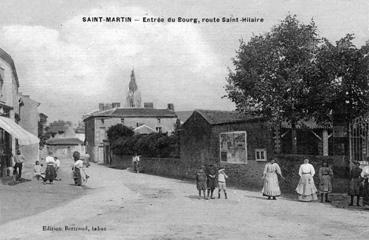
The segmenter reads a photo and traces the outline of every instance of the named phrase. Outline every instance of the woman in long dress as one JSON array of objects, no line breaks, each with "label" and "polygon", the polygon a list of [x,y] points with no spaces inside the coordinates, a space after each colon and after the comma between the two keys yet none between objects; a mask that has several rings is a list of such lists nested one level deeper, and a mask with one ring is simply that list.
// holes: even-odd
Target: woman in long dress
[{"label": "woman in long dress", "polygon": [[320,179],[319,187],[321,198],[321,202],[323,202],[325,195],[325,202],[330,202],[330,200],[328,198],[328,194],[332,192],[332,181],[333,173],[332,169],[328,166],[328,162],[326,161],[324,161],[321,168],[319,170],[319,181]]},{"label": "woman in long dress", "polygon": [[313,176],[315,175],[315,171],[314,167],[310,164],[308,159],[305,159],[303,164],[300,166],[299,170],[300,180],[296,189],[296,191],[298,194],[298,200],[308,202],[315,200],[317,200],[317,190],[314,183]]},{"label": "woman in long dress", "polygon": [[73,177],[75,185],[80,186],[84,183],[87,182],[87,178],[89,177],[86,173],[84,168],[84,164],[82,160],[80,158],[80,153],[77,151],[76,150],[73,154],[74,162],[75,160],[73,167]]},{"label": "woman in long dress", "polygon": [[264,169],[263,176],[264,182],[262,191],[263,195],[263,196],[267,196],[269,201],[272,197],[274,201],[275,200],[277,199],[275,198],[281,195],[281,193],[279,185],[278,178],[277,174],[278,174],[283,178],[280,167],[279,166],[275,161],[276,160],[272,159],[266,164]]},{"label": "woman in long dress", "polygon": [[48,155],[45,159],[46,168],[44,182],[45,184],[48,180],[52,184],[56,177],[55,163],[56,164],[54,157],[53,158],[52,153],[49,153],[49,157]]}]

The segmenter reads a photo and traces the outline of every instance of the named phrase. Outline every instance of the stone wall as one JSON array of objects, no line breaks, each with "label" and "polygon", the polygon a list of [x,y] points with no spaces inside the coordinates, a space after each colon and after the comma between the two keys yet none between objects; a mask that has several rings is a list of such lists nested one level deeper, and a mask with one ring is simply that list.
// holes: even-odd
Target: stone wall
[{"label": "stone wall", "polygon": [[[333,180],[333,192],[347,192],[348,182],[347,173],[348,169],[337,164],[343,161],[341,157],[332,157],[297,155],[278,155],[276,157],[279,165],[286,180],[280,180],[280,186],[283,193],[294,193],[299,180],[298,169],[304,158],[308,157],[315,168],[317,173],[314,177],[317,189],[319,186],[318,171],[323,159],[327,159],[334,172],[335,176]],[[199,164],[191,161],[184,161],[179,158],[153,158],[141,157],[141,164],[144,173],[152,174],[180,179],[190,179],[194,180],[195,174]],[[228,186],[238,187],[238,188],[261,191],[263,184],[262,176],[265,164],[265,162],[259,162],[251,159],[247,164],[234,164],[226,163],[221,165],[225,167],[226,172],[229,177],[227,182]],[[132,156],[119,156],[113,155],[111,167],[123,169],[132,167]]]}]

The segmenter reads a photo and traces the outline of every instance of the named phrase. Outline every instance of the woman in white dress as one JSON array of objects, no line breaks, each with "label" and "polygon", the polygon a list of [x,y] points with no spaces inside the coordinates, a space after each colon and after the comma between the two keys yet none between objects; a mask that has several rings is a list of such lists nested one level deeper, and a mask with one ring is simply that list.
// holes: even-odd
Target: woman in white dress
[{"label": "woman in white dress", "polygon": [[310,164],[308,159],[305,159],[303,164],[300,166],[299,170],[300,180],[296,189],[296,191],[298,194],[298,200],[308,202],[315,200],[317,200],[317,189],[314,182],[313,177],[315,175],[315,171],[314,167]]},{"label": "woman in white dress", "polygon": [[283,178],[280,167],[279,166],[275,161],[276,160],[272,159],[266,164],[264,169],[263,176],[264,182],[262,191],[263,195],[268,197],[269,201],[272,197],[274,201],[275,199],[276,201],[276,197],[280,196],[281,193],[279,185],[278,178],[277,174],[278,174]]}]

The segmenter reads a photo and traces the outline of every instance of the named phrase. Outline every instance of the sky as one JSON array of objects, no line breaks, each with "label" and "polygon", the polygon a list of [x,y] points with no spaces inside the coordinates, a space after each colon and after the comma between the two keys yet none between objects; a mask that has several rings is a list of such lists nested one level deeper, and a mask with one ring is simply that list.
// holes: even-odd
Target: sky
[{"label": "sky", "polygon": [[[241,39],[248,41],[252,36],[265,33],[289,14],[296,14],[300,21],[308,24],[312,18],[316,22],[320,35],[334,42],[349,33],[355,34],[355,44],[361,47],[369,38],[369,2],[365,0],[294,0],[283,0],[197,1],[179,1],[65,0],[0,0],[0,47],[9,53],[15,62],[20,84],[20,91],[41,103],[39,110],[49,116],[49,122],[59,119],[79,122],[83,114],[95,110],[100,102],[121,102],[124,106],[131,71],[134,67],[137,84],[142,96],[142,102],[153,102],[156,108],[165,108],[168,103],[173,103],[177,111],[199,109],[234,110],[234,104],[226,98],[222,98],[226,93],[224,89],[228,72],[232,67],[232,59],[236,54]],[[200,23],[166,22],[169,17],[195,18],[234,17],[255,17],[265,19],[262,23],[239,22],[235,23]],[[130,17],[140,20],[129,23],[83,22],[81,18],[94,16],[111,17]],[[142,17],[164,17],[165,23],[143,23]]]}]

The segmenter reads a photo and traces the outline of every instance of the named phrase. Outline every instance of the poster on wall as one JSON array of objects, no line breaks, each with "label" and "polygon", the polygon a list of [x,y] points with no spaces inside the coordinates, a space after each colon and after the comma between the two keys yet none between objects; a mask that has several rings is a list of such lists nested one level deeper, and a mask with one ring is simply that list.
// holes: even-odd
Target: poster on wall
[{"label": "poster on wall", "polygon": [[238,131],[236,132],[230,132],[222,133],[219,135],[220,141],[220,159],[222,162],[235,163],[247,163],[247,135],[245,131]]}]

